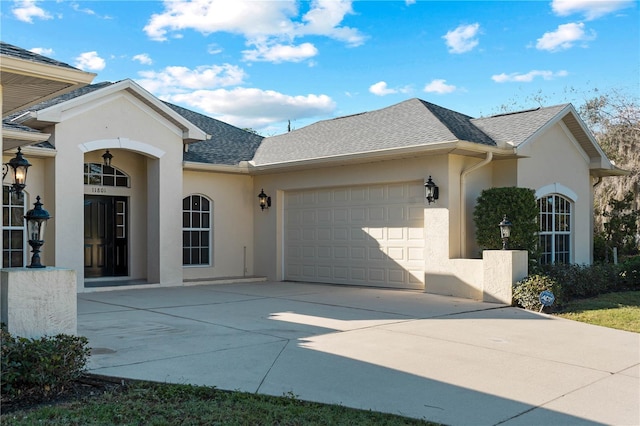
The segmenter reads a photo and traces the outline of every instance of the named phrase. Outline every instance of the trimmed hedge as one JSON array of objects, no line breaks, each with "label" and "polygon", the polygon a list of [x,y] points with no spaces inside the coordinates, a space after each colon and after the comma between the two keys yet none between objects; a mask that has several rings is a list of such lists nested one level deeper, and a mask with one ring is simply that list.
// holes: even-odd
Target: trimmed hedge
[{"label": "trimmed hedge", "polygon": [[11,335],[3,326],[0,330],[1,347],[0,388],[2,400],[6,402],[25,398],[42,399],[61,393],[75,380],[81,376],[91,350],[87,347],[88,341],[85,337],[60,334],[53,337],[46,336],[38,339],[29,339]]},{"label": "trimmed hedge", "polygon": [[549,290],[553,292],[555,297],[555,305],[561,306],[575,299],[594,297],[600,294],[622,291],[635,291],[640,290],[640,255],[619,264],[599,263],[591,265],[562,264],[545,266],[542,274],[531,275],[513,285],[513,305],[522,307],[527,309],[536,310],[540,308],[539,295],[543,290]]}]

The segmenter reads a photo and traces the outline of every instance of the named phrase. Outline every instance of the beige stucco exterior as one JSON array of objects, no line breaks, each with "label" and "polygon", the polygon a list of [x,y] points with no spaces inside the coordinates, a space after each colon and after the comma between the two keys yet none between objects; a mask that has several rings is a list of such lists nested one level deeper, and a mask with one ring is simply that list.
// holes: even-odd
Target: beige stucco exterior
[{"label": "beige stucco exterior", "polygon": [[[77,292],[95,291],[95,285],[87,286],[88,282],[115,279],[110,276],[89,280],[84,277],[84,207],[86,195],[115,196],[127,198],[128,271],[124,279],[155,286],[174,286],[229,278],[262,277],[271,280],[287,280],[286,200],[289,193],[326,189],[390,188],[401,184],[413,189],[408,199],[413,210],[419,205],[421,223],[407,232],[422,241],[410,249],[413,257],[420,252],[419,279],[411,282],[428,292],[472,298],[505,301],[515,272],[522,276],[522,254],[484,256],[476,243],[473,215],[476,200],[484,189],[502,186],[532,187],[540,196],[558,193],[572,201],[572,261],[585,264],[591,261],[592,160],[563,123],[557,120],[517,148],[506,143],[499,147],[463,142],[446,142],[440,146],[375,153],[261,166],[249,162],[233,165],[184,162],[183,158],[189,144],[208,139],[208,135],[129,80],[39,111],[31,118],[48,134],[55,149],[24,147],[32,164],[27,191],[28,209],[39,194],[52,216],[43,253],[44,264],[77,270]],[[183,199],[191,195],[205,196],[211,203],[211,256],[209,264],[183,267],[182,231]],[[112,165],[130,178],[130,187],[110,187],[83,184],[84,163],[100,163],[107,148],[113,156]],[[440,198],[430,205],[424,198],[423,184],[430,175],[440,188]],[[260,210],[257,196],[262,190],[271,197],[271,208]],[[367,235],[372,241],[395,226],[390,222],[382,226],[389,229]],[[13,155],[5,151],[4,162]],[[387,250],[381,240],[380,250]]]}]

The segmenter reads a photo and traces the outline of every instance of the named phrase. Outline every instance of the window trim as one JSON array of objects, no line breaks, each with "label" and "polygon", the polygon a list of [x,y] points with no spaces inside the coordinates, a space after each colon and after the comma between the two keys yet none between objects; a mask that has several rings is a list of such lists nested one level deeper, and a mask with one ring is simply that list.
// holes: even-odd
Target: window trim
[{"label": "window trim", "polygon": [[[538,231],[538,246],[541,250],[539,260],[540,264],[558,264],[558,252],[556,249],[556,241],[559,236],[568,236],[568,249],[561,252],[568,252],[568,258],[566,264],[573,264],[574,255],[575,251],[574,247],[575,211],[575,201],[564,194],[555,192],[556,193],[548,193],[537,197],[539,230]],[[547,252],[550,257],[550,262],[543,262],[543,254],[541,240],[542,236],[548,236],[551,240],[551,251]],[[557,226],[557,219],[559,214],[563,214],[568,215],[568,219],[567,223],[568,227],[567,231],[556,230]],[[541,231],[542,224],[541,220],[543,213],[551,217],[550,231]],[[551,197],[553,199],[551,211],[542,212],[541,200]],[[557,209],[560,200],[564,200],[569,206],[569,213],[560,213]]]},{"label": "window trim", "polygon": [[[102,186],[118,188],[131,188],[131,177],[121,169],[113,166],[105,166],[104,164],[95,162],[85,162],[83,166],[83,182],[85,186]],[[89,177],[91,176],[99,176],[100,179],[100,183],[92,183]],[[126,178],[126,185],[117,185],[118,178]],[[109,167],[114,170],[114,174],[105,174],[105,168]],[[113,184],[105,184],[105,177],[112,178],[113,180]],[[96,173],[92,172],[93,166],[100,167],[100,173]]]},{"label": "window trim", "polygon": [[[185,231],[204,231],[208,232],[208,258],[207,263],[189,264],[184,264],[184,256],[182,263],[183,268],[193,268],[214,267],[214,251],[213,247],[214,241],[214,204],[213,200],[204,194],[194,193],[183,197],[183,207],[182,209],[183,217],[185,213],[201,213],[205,211],[201,209],[197,211],[191,209],[187,210],[184,209],[184,203],[187,198],[190,199],[195,196],[206,199],[209,204],[209,208],[206,212],[209,214],[209,220],[208,227],[184,227],[184,216],[183,219],[183,227],[182,225],[183,236]],[[185,247],[184,240],[184,235],[183,237],[182,250],[184,251]],[[190,207],[192,204],[191,199],[189,203]]]},{"label": "window trim", "polygon": [[[2,257],[0,260],[0,266],[3,268],[18,268],[25,267],[29,260],[29,245],[27,242],[27,235],[25,223],[20,226],[14,226],[10,225],[5,227],[3,223],[2,229],[3,235],[5,230],[11,231],[12,230],[21,230],[22,231],[22,265],[18,266],[9,265],[5,266],[4,263],[4,257],[5,249],[3,245],[2,250]],[[22,199],[23,199],[22,217],[26,214],[28,204],[27,200],[29,195],[23,191]],[[5,206],[11,210],[12,204],[4,205],[4,191],[9,189],[10,185],[3,185],[3,200],[2,207],[4,211]],[[9,247],[9,252],[14,251],[20,251],[18,250],[13,250]],[[12,193],[9,193],[9,201],[12,197]],[[10,222],[11,214],[8,215]]]}]

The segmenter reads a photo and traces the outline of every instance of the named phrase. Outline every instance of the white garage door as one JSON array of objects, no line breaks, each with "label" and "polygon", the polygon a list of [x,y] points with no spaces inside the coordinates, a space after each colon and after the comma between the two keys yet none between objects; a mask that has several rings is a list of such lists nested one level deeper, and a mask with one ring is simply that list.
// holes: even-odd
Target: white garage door
[{"label": "white garage door", "polygon": [[285,201],[285,280],[422,289],[424,288],[424,186],[422,182],[403,183],[320,189],[286,192]]}]

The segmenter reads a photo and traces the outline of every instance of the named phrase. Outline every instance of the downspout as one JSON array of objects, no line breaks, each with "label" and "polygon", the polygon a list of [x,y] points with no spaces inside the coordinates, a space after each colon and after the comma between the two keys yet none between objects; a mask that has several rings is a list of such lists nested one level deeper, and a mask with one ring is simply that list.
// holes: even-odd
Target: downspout
[{"label": "downspout", "polygon": [[460,257],[464,257],[466,254],[466,186],[466,176],[478,169],[483,167],[492,161],[493,157],[493,152],[487,152],[484,160],[462,171],[460,177],[460,221],[461,225],[460,240]]}]

